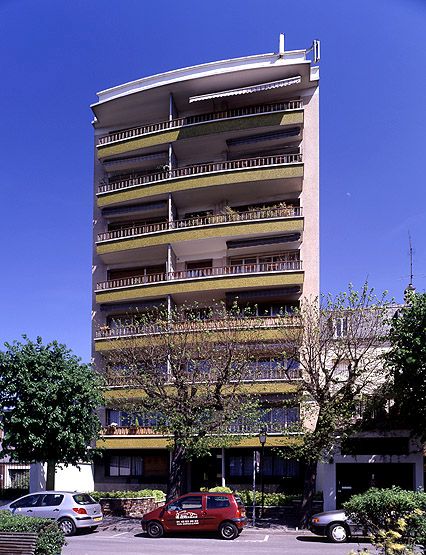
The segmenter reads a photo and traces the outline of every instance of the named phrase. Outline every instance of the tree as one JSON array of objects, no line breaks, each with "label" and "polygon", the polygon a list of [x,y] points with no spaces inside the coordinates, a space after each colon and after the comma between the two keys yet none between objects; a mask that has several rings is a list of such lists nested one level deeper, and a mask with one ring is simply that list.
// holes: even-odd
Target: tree
[{"label": "tree", "polygon": [[426,439],[426,293],[418,294],[412,293],[408,299],[408,303],[398,311],[397,315],[393,318],[389,336],[391,344],[391,348],[386,357],[392,371],[393,379],[393,392],[398,415],[423,443]]},{"label": "tree", "polygon": [[0,353],[0,420],[5,432],[2,444],[3,453],[8,454],[15,460],[47,463],[47,489],[54,489],[55,465],[60,464],[76,464],[91,460],[91,451],[87,449],[91,441],[97,438],[101,426],[96,410],[102,404],[101,385],[100,377],[88,365],[84,364],[65,346],[54,341],[44,346],[40,337],[34,342],[24,336],[24,342],[5,343],[6,350]]},{"label": "tree", "polygon": [[259,346],[258,329],[261,325],[259,319],[238,316],[221,305],[217,305],[207,313],[204,309],[182,306],[171,311],[160,309],[155,313],[151,312],[135,316],[131,337],[112,340],[106,355],[107,383],[123,383],[126,387],[109,399],[109,407],[130,410],[134,415],[136,425],[139,418],[148,419],[151,427],[169,438],[171,453],[171,468],[168,482],[167,499],[174,498],[182,492],[185,461],[208,454],[211,448],[229,445],[238,439],[230,433],[230,426],[241,420],[248,426],[257,419],[257,400],[246,383],[256,378],[251,363],[254,357],[253,344]]},{"label": "tree", "polygon": [[385,322],[390,304],[384,296],[378,298],[366,283],[359,293],[350,286],[348,291],[333,297],[329,295],[320,299],[302,300],[300,310],[300,326],[295,337],[290,339],[286,333],[282,337],[282,347],[286,356],[297,362],[300,368],[299,395],[302,416],[300,430],[303,440],[291,448],[284,456],[292,456],[306,462],[300,525],[306,526],[314,495],[318,462],[328,458],[333,448],[352,432],[356,423],[357,405],[363,396],[371,397],[386,378],[382,357],[384,342]]}]

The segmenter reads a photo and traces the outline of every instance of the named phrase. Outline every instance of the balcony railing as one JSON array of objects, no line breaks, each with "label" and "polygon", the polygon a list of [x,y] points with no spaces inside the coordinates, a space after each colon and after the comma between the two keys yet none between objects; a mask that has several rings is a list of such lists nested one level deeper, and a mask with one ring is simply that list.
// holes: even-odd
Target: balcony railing
[{"label": "balcony railing", "polygon": [[210,113],[178,118],[128,129],[102,136],[98,139],[98,147],[143,136],[149,134],[192,125],[220,120],[254,115],[271,113],[283,111],[296,110],[303,108],[303,100],[288,100],[290,101],[265,105],[253,106],[232,109],[224,111]]},{"label": "balcony railing", "polygon": [[[288,315],[284,316],[244,317],[236,318],[211,318],[204,320],[192,320],[177,322],[169,322],[162,324],[150,324],[121,326],[111,328],[107,326],[103,327],[96,332],[96,339],[128,337],[169,333],[179,333],[227,330],[228,329],[239,330],[266,329],[286,327],[294,327],[300,325],[300,320],[297,315]],[[276,369],[262,369],[258,368],[248,368],[248,375],[253,376],[264,373],[265,375],[273,375]]]},{"label": "balcony railing", "polygon": [[271,273],[287,271],[298,271],[302,269],[302,260],[285,260],[278,262],[272,262],[256,263],[244,265],[233,265],[221,267],[212,267],[171,272],[141,275],[104,281],[97,284],[96,291],[131,287],[135,286],[148,285],[160,282],[204,278],[234,276],[238,275],[264,273]]},{"label": "balcony railing", "polygon": [[184,219],[167,222],[163,222],[122,228],[101,233],[97,237],[97,241],[99,242],[138,236],[153,233],[178,229],[184,229],[226,223],[251,221],[264,219],[281,218],[285,217],[290,218],[299,217],[303,214],[301,207],[291,206],[285,207],[277,207],[265,208],[241,212],[231,212],[223,214],[211,215],[200,217]]},{"label": "balcony railing", "polygon": [[[142,426],[138,425],[132,426],[122,426],[110,425],[102,428],[102,435],[125,436],[130,436],[134,435],[138,436],[145,435],[164,435],[157,430],[155,425],[151,426]],[[259,435],[259,424],[248,424],[241,422],[237,422],[228,426],[228,433],[237,435],[242,434],[246,435],[248,434]],[[278,434],[297,424],[297,421],[289,420],[262,423],[262,428],[266,429],[267,433],[274,434]]]},{"label": "balcony railing", "polygon": [[[283,381],[289,381],[298,380],[302,377],[301,370],[297,368],[288,369],[278,364],[267,369],[262,363],[254,363],[244,370],[241,381],[246,382]],[[131,387],[139,387],[138,378],[122,372],[113,371],[107,373],[105,377],[107,386],[116,388]],[[171,383],[172,380],[167,378],[167,371],[165,368],[164,373],[166,383]]]},{"label": "balcony railing", "polygon": [[288,164],[293,164],[302,163],[302,153],[288,154],[251,158],[229,161],[214,162],[195,165],[162,171],[140,176],[132,177],[122,180],[100,184],[98,188],[98,194],[108,193],[120,190],[143,185],[149,185],[156,182],[179,178],[189,177],[202,174],[206,174],[230,170],[239,170]]}]

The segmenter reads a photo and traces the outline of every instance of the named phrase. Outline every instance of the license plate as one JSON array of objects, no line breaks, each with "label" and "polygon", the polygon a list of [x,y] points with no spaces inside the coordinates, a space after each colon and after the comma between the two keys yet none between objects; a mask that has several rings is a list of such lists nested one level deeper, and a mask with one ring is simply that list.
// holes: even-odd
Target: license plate
[{"label": "license plate", "polygon": [[98,516],[100,517],[94,517],[93,520],[96,521],[101,521],[102,519],[102,517]]}]

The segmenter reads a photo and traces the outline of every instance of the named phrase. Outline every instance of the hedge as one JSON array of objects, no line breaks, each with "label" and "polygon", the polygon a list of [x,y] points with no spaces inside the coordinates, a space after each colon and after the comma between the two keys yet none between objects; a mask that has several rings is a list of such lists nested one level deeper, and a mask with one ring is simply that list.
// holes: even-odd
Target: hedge
[{"label": "hedge", "polygon": [[103,498],[129,498],[154,497],[157,501],[161,501],[165,500],[165,494],[162,490],[157,490],[143,489],[145,490],[133,491],[94,491],[89,494],[94,500],[98,501]]},{"label": "hedge", "polygon": [[29,517],[18,515],[13,515],[7,511],[0,511],[0,532],[34,532],[39,535],[36,546],[35,555],[57,555],[61,553],[62,547],[65,543],[64,534],[59,528],[58,524],[50,519]]},{"label": "hedge", "polygon": [[403,490],[397,487],[386,489],[373,488],[362,494],[354,495],[344,505],[345,511],[352,520],[369,530],[374,545],[387,549],[386,553],[393,553],[392,549],[397,550],[395,546],[399,544],[409,548],[415,544],[424,544],[426,540],[426,493],[421,491],[416,492]]}]

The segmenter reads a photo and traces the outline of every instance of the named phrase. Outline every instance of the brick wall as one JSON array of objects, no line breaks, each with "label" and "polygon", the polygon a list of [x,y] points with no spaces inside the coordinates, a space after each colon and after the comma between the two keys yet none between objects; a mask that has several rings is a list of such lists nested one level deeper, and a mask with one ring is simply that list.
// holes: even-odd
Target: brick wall
[{"label": "brick wall", "polygon": [[143,498],[137,498],[133,499],[123,498],[103,498],[99,501],[101,505],[103,514],[106,516],[119,516],[131,518],[141,518],[144,514],[153,510],[164,503],[158,503],[154,497],[145,497]]}]

